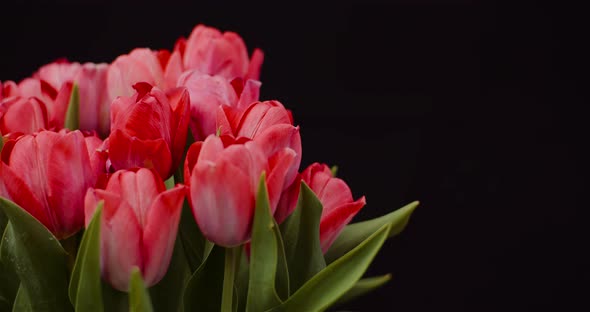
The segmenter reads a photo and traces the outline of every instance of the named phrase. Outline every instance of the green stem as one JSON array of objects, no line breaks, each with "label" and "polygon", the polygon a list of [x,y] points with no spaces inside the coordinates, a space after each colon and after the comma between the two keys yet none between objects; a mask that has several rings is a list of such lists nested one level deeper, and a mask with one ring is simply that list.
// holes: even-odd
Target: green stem
[{"label": "green stem", "polygon": [[224,272],[223,287],[221,309],[221,311],[226,312],[230,312],[234,310],[232,308],[233,298],[234,282],[235,280],[237,253],[239,247],[235,247],[233,248],[226,248],[225,253],[225,261]]}]

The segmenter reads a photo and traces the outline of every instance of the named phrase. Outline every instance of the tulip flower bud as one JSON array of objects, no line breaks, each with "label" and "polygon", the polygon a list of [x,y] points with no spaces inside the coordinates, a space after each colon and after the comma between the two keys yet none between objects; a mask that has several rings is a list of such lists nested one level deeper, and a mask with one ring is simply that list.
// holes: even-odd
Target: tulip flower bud
[{"label": "tulip flower bud", "polygon": [[343,229],[366,203],[364,196],[354,202],[350,189],[344,181],[338,178],[333,177],[330,168],[324,164],[314,163],[304,170],[301,175],[304,182],[311,188],[323,205],[323,209],[320,224],[320,238],[322,250],[325,253]]},{"label": "tulip flower bud", "polygon": [[263,171],[267,172],[266,182],[272,207],[276,207],[287,171],[296,157],[296,153],[292,149],[286,148],[277,153],[277,157],[270,163],[259,145],[252,141],[235,141],[230,137],[221,138],[211,134],[204,142],[196,142],[189,148],[185,164],[185,181],[188,181],[191,207],[196,220],[204,235],[211,241],[219,245],[227,247],[237,246],[246,242],[250,238],[252,221],[259,178]]},{"label": "tulip flower bud", "polygon": [[43,131],[33,135],[24,135],[4,147],[2,151],[2,161],[0,165],[0,196],[10,199],[19,205],[44,225],[59,239],[63,239],[75,234],[84,224],[84,194],[89,187],[93,187],[97,179],[100,159],[95,154],[97,145],[101,143],[97,137],[92,136],[86,137],[79,131],[68,132],[63,130],[59,132]]},{"label": "tulip flower bud", "polygon": [[218,30],[214,28],[201,25],[197,25],[193,30],[189,37],[182,46],[184,50],[182,54],[183,65],[185,69],[194,69],[204,74],[221,76],[228,80],[232,80],[235,78],[251,79],[258,80],[264,56],[261,50],[257,49],[254,52],[251,59],[248,59],[248,54],[245,43],[239,35],[233,32],[229,32],[222,33]]},{"label": "tulip flower bud", "polygon": [[278,152],[285,148],[289,148],[295,152],[295,158],[288,169],[281,190],[283,194],[278,206],[276,216],[277,222],[281,223],[295,208],[299,187],[298,171],[301,161],[302,149],[299,128],[294,126],[292,116],[288,110],[278,101],[253,102],[242,113],[230,107],[219,107],[217,117],[217,126],[222,134],[239,138],[246,138],[257,142],[270,162],[276,157]]},{"label": "tulip flower bud", "polygon": [[111,176],[105,189],[88,189],[85,200],[85,210],[86,224],[89,224],[97,205],[100,200],[104,201],[101,225],[101,269],[103,278],[115,288],[122,291],[128,291],[131,270],[135,267],[139,268],[147,287],[152,286],[160,281],[167,272],[170,261],[177,232],[183,200],[186,193],[186,186],[178,185],[171,189],[167,190],[162,180],[158,174],[148,169],[142,168],[135,171],[119,170]]},{"label": "tulip flower bud", "polygon": [[129,97],[120,97],[113,102],[111,109],[111,134],[105,144],[108,150],[110,162],[115,170],[127,169],[141,167],[155,169],[163,179],[169,178],[180,164],[186,143],[189,118],[189,104],[188,93],[183,89],[172,89],[166,94],[160,90],[146,83],[139,83],[134,85],[136,92],[135,96]]}]

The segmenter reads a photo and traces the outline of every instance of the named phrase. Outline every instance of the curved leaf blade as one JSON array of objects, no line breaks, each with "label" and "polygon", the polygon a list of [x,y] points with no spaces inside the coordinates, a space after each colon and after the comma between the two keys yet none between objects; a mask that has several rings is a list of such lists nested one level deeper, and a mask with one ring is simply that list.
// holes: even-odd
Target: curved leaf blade
[{"label": "curved leaf blade", "polygon": [[286,301],[281,305],[270,311],[323,311],[333,304],[348,291],[349,291],[362,276],[374,258],[386,239],[390,229],[390,225],[386,224],[363,242],[348,253],[328,266],[312,278],[297,291]]},{"label": "curved leaf blade", "polygon": [[291,291],[295,291],[316,274],[326,267],[326,263],[321,249],[320,236],[320,223],[323,207],[320,201],[315,194],[305,182],[301,182],[301,187],[298,202],[295,210],[283,224],[281,229],[285,240],[285,248],[290,277],[290,287]]},{"label": "curved leaf blade", "polygon": [[151,303],[151,299],[143,281],[140,270],[136,267],[132,269],[130,281],[129,286],[129,312],[153,312],[153,308]]},{"label": "curved leaf blade", "polygon": [[340,304],[348,302],[356,298],[364,295],[382,286],[391,280],[391,274],[387,274],[385,275],[365,278],[360,280],[347,292],[340,298],[338,300],[336,304]]},{"label": "curved leaf blade", "polygon": [[100,263],[100,223],[102,210],[104,202],[100,201],[95,211],[91,221],[88,227],[84,233],[82,239],[70,281],[69,290],[69,294],[71,301],[74,306],[76,311],[103,311],[102,287]]},{"label": "curved leaf blade", "polygon": [[56,311],[72,311],[68,296],[68,278],[66,253],[56,238],[40,223],[26,211],[8,199],[0,197],[0,206],[10,221],[4,235],[0,250],[0,257],[4,263],[12,267],[19,277],[24,291],[28,294],[34,294],[29,296],[31,308],[35,310]]},{"label": "curved leaf blade", "polygon": [[278,256],[278,250],[276,238],[274,232],[275,222],[271,213],[269,197],[265,180],[266,180],[264,172],[260,179],[252,228],[251,248],[248,293],[246,307],[246,311],[265,311],[280,303],[275,290],[275,284]]},{"label": "curved leaf blade", "polygon": [[275,283],[275,287],[277,294],[281,300],[287,300],[291,293],[290,290],[290,286],[289,273],[286,253],[285,251],[284,244],[279,227],[273,217],[274,224],[273,231],[277,242],[278,254],[277,270]]},{"label": "curved leaf blade", "polygon": [[331,263],[352,249],[384,225],[387,224],[391,224],[391,228],[388,237],[394,236],[400,233],[408,223],[411,215],[419,204],[418,200],[411,203],[388,214],[374,219],[347,225],[326,253],[325,258],[327,263]]},{"label": "curved leaf blade", "polygon": [[73,84],[70,98],[66,114],[64,129],[75,130],[79,129],[79,113],[80,99],[79,88],[77,84]]}]

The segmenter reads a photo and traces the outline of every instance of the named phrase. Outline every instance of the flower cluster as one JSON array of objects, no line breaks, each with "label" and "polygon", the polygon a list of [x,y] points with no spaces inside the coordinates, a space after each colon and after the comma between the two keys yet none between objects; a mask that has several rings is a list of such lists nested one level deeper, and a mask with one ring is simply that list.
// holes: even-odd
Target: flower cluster
[{"label": "flower cluster", "polygon": [[[198,24],[188,38],[179,38],[172,51],[139,48],[118,57],[110,64],[76,63],[62,60],[43,66],[31,76],[19,82],[0,81],[0,132],[3,136],[0,167],[0,230],[5,231],[1,259],[13,259],[0,262],[0,275],[12,270],[28,294],[26,299],[19,293],[0,294],[11,305],[39,303],[25,279],[30,271],[36,272],[34,278],[43,280],[42,271],[32,263],[28,271],[19,267],[17,246],[36,221],[60,243],[69,255],[65,260],[69,282],[69,304],[78,310],[88,304],[83,287],[71,288],[89,280],[92,246],[97,245],[100,277],[116,290],[128,293],[131,306],[136,295],[134,273],[150,291],[181,266],[173,259],[179,249],[190,280],[176,283],[186,308],[192,305],[187,294],[204,269],[212,272],[216,253],[225,253],[225,265],[219,280],[224,280],[217,303],[222,310],[240,307],[255,311],[298,304],[296,293],[319,290],[305,284],[321,273],[326,266],[347,260],[336,260],[379,239],[384,239],[404,226],[415,204],[396,215],[388,215],[346,233],[345,227],[365,204],[365,198],[354,199],[350,189],[326,164],[315,163],[301,170],[302,142],[299,129],[290,111],[277,100],[260,100],[260,74],[264,53],[256,48],[250,56],[242,37]],[[255,273],[261,269],[257,261],[272,261],[272,279],[267,281],[277,298],[265,299]],[[362,275],[366,266],[359,264],[361,272],[332,300],[317,303],[317,309],[333,303],[347,293]],[[239,270],[242,257],[250,277],[240,285]],[[144,292],[150,306],[164,307]],[[278,283],[286,283],[286,291],[279,288]],[[281,262],[289,272],[280,272]],[[269,237],[274,238],[270,245],[264,243]],[[283,274],[287,281],[278,282]]]}]

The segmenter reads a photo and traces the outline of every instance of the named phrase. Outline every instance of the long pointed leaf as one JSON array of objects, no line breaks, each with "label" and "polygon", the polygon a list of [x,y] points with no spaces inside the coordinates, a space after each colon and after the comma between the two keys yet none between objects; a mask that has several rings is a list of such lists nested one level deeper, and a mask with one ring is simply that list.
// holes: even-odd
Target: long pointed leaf
[{"label": "long pointed leaf", "polygon": [[265,174],[263,173],[260,179],[256,201],[256,205],[252,230],[249,283],[246,310],[252,312],[265,311],[280,303],[275,290],[275,283],[278,255],[278,250],[276,238],[274,232],[275,223],[271,214],[269,198],[265,180]]},{"label": "long pointed leaf", "polygon": [[385,240],[390,229],[390,225],[386,224],[362,243],[348,253],[325,268],[305,284],[286,301],[281,305],[270,311],[323,311],[329,307],[354,286],[354,285],[362,276],[376,255]]},{"label": "long pointed leaf", "polygon": [[[7,264],[4,264],[0,256],[0,311],[9,311],[11,308],[17,293],[20,283],[18,276],[14,270]],[[2,238],[5,232],[5,229],[8,223],[8,220],[4,213],[2,209],[0,209],[0,247],[3,240]]]},{"label": "long pointed leaf", "polygon": [[368,293],[382,286],[388,282],[391,278],[391,274],[387,274],[381,276],[365,278],[360,280],[347,292],[340,298],[338,300],[336,304],[342,304]]},{"label": "long pointed leaf", "polygon": [[70,281],[69,290],[69,294],[71,301],[74,306],[76,311],[104,311],[103,305],[100,261],[100,220],[104,201],[100,201],[95,211],[91,221],[82,238],[82,239]]},{"label": "long pointed leaf", "polygon": [[290,285],[291,291],[295,291],[326,266],[320,243],[320,221],[323,208],[321,203],[315,194],[305,182],[301,182],[301,189],[296,208],[292,215],[286,220],[281,228],[285,242],[285,247],[290,277]]},{"label": "long pointed leaf", "polygon": [[277,243],[278,251],[277,274],[275,284],[276,291],[279,296],[281,300],[286,300],[290,295],[290,286],[289,273],[286,253],[285,251],[284,244],[279,227],[275,220],[273,218],[274,224],[273,229]]},{"label": "long pointed leaf", "polygon": [[152,306],[150,297],[142,278],[141,273],[136,266],[131,273],[129,293],[129,312],[153,312],[153,308]]},{"label": "long pointed leaf", "polygon": [[391,229],[388,235],[390,237],[397,235],[404,229],[407,224],[412,213],[419,204],[418,200],[411,203],[388,214],[371,220],[356,223],[346,226],[327,252],[326,251],[325,258],[327,263],[331,263],[355,247],[380,228],[385,224],[391,224]]},{"label": "long pointed leaf", "polygon": [[68,298],[68,276],[66,258],[66,254],[59,242],[47,229],[26,211],[8,199],[0,197],[0,208],[4,211],[10,222],[5,232],[0,250],[0,256],[4,264],[10,265],[20,278],[23,289],[29,297],[32,309],[50,311],[71,311],[72,307]]},{"label": "long pointed leaf", "polygon": [[79,112],[80,100],[79,89],[76,83],[73,86],[66,114],[66,117],[64,127],[66,129],[74,130],[79,129]]}]

